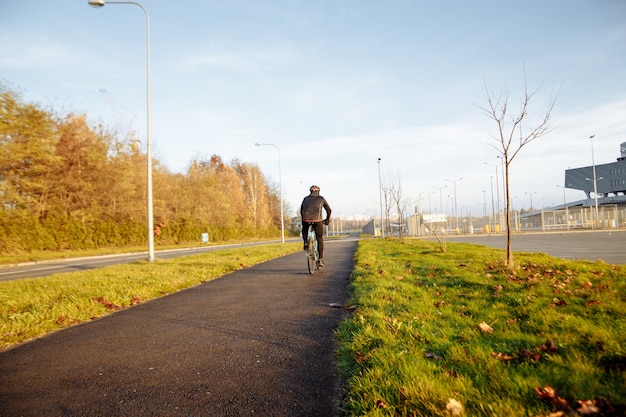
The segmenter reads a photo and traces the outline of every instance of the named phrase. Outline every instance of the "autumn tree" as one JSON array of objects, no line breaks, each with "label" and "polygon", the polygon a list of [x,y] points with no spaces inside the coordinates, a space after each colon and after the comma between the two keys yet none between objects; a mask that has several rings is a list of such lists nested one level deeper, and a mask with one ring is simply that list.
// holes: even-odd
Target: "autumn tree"
[{"label": "autumn tree", "polygon": [[55,152],[57,137],[56,126],[52,117],[48,112],[33,104],[25,104],[21,102],[21,97],[15,92],[0,89],[0,195],[2,208],[28,212],[40,217],[45,213],[46,207],[42,200],[49,190],[48,178],[51,169],[55,167],[59,160]]},{"label": "autumn tree", "polygon": [[235,160],[232,164],[239,177],[243,193],[247,216],[256,230],[265,230],[270,226],[271,222],[270,194],[263,175],[258,165],[245,163]]},{"label": "autumn tree", "polygon": [[[18,252],[36,250],[82,249],[99,247],[136,245],[144,243],[146,233],[147,193],[147,155],[141,152],[135,138],[120,138],[101,125],[91,126],[86,115],[55,115],[36,104],[24,103],[20,95],[0,84],[0,237],[0,252]],[[280,204],[278,188],[266,181],[258,166],[235,161],[229,165],[215,154],[208,158],[192,160],[186,173],[172,173],[155,158],[152,163],[154,194],[155,235],[161,244],[198,241],[202,232],[209,232],[213,241],[236,238],[276,236],[280,223]]]},{"label": "autumn tree", "polygon": [[539,88],[532,91],[528,89],[526,74],[524,72],[524,86],[518,107],[512,109],[508,89],[505,84],[502,94],[497,95],[489,91],[485,81],[485,88],[487,99],[487,107],[479,107],[489,118],[496,122],[497,134],[492,136],[497,144],[493,146],[500,152],[504,164],[505,198],[505,210],[507,237],[507,246],[506,265],[512,267],[514,263],[511,243],[510,206],[509,169],[512,162],[525,146],[553,130],[550,124],[552,110],[556,102],[556,96],[549,99],[546,104],[546,109],[539,118],[532,118],[530,111],[530,105]]}]

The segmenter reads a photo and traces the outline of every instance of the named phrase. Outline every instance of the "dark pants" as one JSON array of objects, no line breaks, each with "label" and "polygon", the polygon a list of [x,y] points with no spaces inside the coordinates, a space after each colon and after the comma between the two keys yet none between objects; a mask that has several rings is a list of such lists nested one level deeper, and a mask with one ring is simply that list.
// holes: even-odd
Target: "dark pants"
[{"label": "dark pants", "polygon": [[323,258],[324,250],[323,234],[324,230],[323,226],[324,226],[323,222],[303,222],[302,233],[303,239],[306,243],[308,236],[308,226],[313,225],[316,235],[318,246],[318,250],[320,258]]}]

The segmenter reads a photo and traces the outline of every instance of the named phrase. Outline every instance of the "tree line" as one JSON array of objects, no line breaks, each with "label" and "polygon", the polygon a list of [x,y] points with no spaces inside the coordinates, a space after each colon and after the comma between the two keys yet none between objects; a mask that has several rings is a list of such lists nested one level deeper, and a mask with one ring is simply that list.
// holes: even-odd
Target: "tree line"
[{"label": "tree line", "polygon": [[[42,250],[56,251],[139,245],[145,244],[147,232],[147,155],[141,151],[135,137],[124,138],[102,125],[90,126],[85,114],[58,115],[38,104],[25,102],[19,93],[0,84],[0,253],[11,253]],[[234,160],[227,164],[216,154],[207,159],[193,159],[184,174],[173,173],[153,158],[153,199],[155,244],[177,244],[200,241],[202,233],[208,233],[212,241],[257,237],[274,237],[280,234],[280,201],[277,187],[267,182],[257,165]]]}]

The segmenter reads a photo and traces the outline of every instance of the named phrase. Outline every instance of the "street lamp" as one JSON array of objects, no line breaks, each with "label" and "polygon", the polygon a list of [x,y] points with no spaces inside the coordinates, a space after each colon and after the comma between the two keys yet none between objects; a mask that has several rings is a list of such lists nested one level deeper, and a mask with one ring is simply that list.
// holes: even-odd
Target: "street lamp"
[{"label": "street lamp", "polygon": [[436,191],[432,191],[434,192],[428,192],[429,204],[429,214],[432,214],[432,205],[431,198],[432,194],[436,193]]},{"label": "street lamp", "polygon": [[284,211],[283,207],[282,186],[281,161],[280,150],[277,144],[265,143],[260,143],[256,142],[254,146],[272,146],[276,148],[278,152],[278,157],[279,179],[279,194],[280,202],[281,224],[281,237],[282,243],[285,243],[284,222]]},{"label": "street lamp", "polygon": [[383,239],[385,236],[385,224],[383,216],[382,199],[382,191],[381,172],[380,168],[381,164],[381,158],[379,157],[377,162],[378,164],[379,189],[379,202],[380,206],[381,226],[381,235]]},{"label": "street lamp", "polygon": [[566,202],[565,189],[567,188],[563,186],[557,184],[556,186],[563,189],[563,201],[565,208],[565,213],[566,225],[568,232],[569,230],[569,219],[568,206]]},{"label": "street lamp", "polygon": [[595,217],[596,227],[598,226],[599,220],[598,206],[597,191],[597,184],[596,171],[594,154],[593,139],[595,136],[595,134],[589,137],[589,138],[591,142],[592,160],[593,180],[594,189],[595,209]]},{"label": "street lamp", "polygon": [[[502,216],[501,215],[500,202],[500,186],[498,170],[498,164],[493,164],[486,162],[483,163],[486,165],[494,166],[496,175],[495,174],[496,183],[497,209],[498,217]],[[494,223],[499,224],[500,224],[501,220],[500,217],[496,222],[495,215],[494,213]],[[504,179],[503,177],[503,181],[504,183]]]},{"label": "street lamp", "polygon": [[457,182],[463,179],[463,177],[461,177],[455,180],[453,180],[445,179],[445,181],[453,182],[454,196],[455,212],[456,224],[456,228],[458,234],[458,220],[457,201],[456,186],[456,182]]},{"label": "street lamp", "polygon": [[435,188],[439,190],[440,202],[440,214],[442,214],[443,213],[442,208],[442,195],[441,191],[442,189],[447,187],[447,185],[445,186],[439,187],[433,186],[433,188]]},{"label": "street lamp", "polygon": [[486,190],[483,190],[483,217],[486,217],[486,209],[487,205],[486,200]]},{"label": "street lamp", "polygon": [[530,197],[530,205],[529,212],[532,212],[533,205],[532,200],[532,196],[533,194],[537,194],[537,192],[531,192],[533,193],[525,192],[526,195],[527,193]]},{"label": "street lamp", "polygon": [[[495,233],[495,226],[496,222],[495,215],[496,214],[495,209],[494,201],[493,184],[493,176],[490,176],[490,182],[491,198],[492,212],[492,216],[491,216],[494,223],[494,230],[493,230]],[[497,184],[496,182],[496,186],[497,188]]]},{"label": "street lamp", "polygon": [[141,8],[145,12],[147,27],[147,147],[146,151],[147,157],[147,189],[148,245],[148,261],[152,263],[155,259],[154,246],[154,227],[153,204],[152,168],[151,133],[151,115],[150,60],[150,20],[148,11],[143,5],[137,2],[129,1],[116,1],[94,0],[89,0],[88,4],[93,7],[98,8],[107,4],[132,4]]}]

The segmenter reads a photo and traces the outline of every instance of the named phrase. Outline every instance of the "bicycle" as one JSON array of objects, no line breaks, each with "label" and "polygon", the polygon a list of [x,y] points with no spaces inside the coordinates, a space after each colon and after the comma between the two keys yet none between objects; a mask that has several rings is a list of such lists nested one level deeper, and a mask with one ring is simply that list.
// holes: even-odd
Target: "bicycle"
[{"label": "bicycle", "polygon": [[320,269],[320,259],[319,255],[317,237],[313,225],[308,225],[307,240],[307,244],[308,242],[306,253],[308,268],[310,274],[314,274],[315,270]]}]

